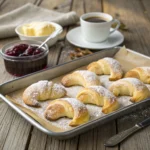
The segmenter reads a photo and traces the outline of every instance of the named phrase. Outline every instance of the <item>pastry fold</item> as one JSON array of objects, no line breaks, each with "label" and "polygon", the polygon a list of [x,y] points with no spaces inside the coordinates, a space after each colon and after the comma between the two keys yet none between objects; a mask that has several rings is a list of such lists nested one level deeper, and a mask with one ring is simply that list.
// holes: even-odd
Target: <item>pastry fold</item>
[{"label": "pastry fold", "polygon": [[129,71],[125,74],[125,77],[131,77],[136,78],[140,80],[146,84],[150,84],[150,67],[138,67],[136,68],[135,68]]},{"label": "pastry fold", "polygon": [[150,96],[150,92],[146,86],[147,85],[145,85],[139,80],[135,78],[123,78],[125,79],[121,79],[115,82],[110,85],[109,90],[116,96],[131,96],[131,101],[134,102],[138,102],[147,98]]},{"label": "pastry fold", "polygon": [[74,72],[63,77],[61,81],[62,84],[67,87],[76,85],[80,85],[86,87],[94,85],[100,85],[100,82],[96,74],[90,71],[85,70],[82,70],[78,71],[74,71]]},{"label": "pastry fold", "polygon": [[46,80],[41,80],[43,81],[40,81],[31,85],[25,89],[24,93],[23,91],[23,96],[22,96],[24,103],[30,106],[36,107],[40,107],[40,105],[38,101],[48,100],[53,99],[60,98],[66,95],[66,91],[64,87],[62,85],[54,83],[50,81],[50,82]]},{"label": "pastry fold", "polygon": [[94,72],[98,75],[110,75],[109,79],[110,81],[114,81],[122,78],[123,74],[123,73],[120,63],[116,60],[112,58],[106,57],[104,58],[99,60],[88,65],[87,69],[90,71]]},{"label": "pastry fold", "polygon": [[84,89],[77,95],[77,99],[84,103],[94,104],[98,106],[102,106],[102,112],[106,114],[116,110],[119,108],[119,104],[115,96],[108,90],[101,86],[91,86],[89,87]]},{"label": "pastry fold", "polygon": [[45,111],[45,118],[52,121],[52,120],[56,120],[62,117],[67,117],[72,119],[70,123],[68,124],[71,126],[77,126],[85,123],[89,121],[89,114],[87,109],[85,105],[81,102],[74,98],[60,98],[62,99],[58,99],[50,102],[46,110]]}]

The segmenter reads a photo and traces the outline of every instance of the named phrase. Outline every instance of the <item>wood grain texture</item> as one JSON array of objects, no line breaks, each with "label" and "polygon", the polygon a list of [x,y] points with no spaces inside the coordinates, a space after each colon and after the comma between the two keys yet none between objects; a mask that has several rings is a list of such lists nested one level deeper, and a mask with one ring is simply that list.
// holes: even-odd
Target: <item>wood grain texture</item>
[{"label": "wood grain texture", "polygon": [[[81,150],[105,150],[108,148],[105,148],[104,144],[106,140],[114,134],[116,133],[116,126],[115,121],[113,121],[105,125],[100,126],[92,130],[91,130],[88,132],[81,135],[80,134],[79,143],[78,149]],[[118,149],[117,145],[116,147],[110,148],[107,149],[111,150],[118,150]]]},{"label": "wood grain texture", "polygon": [[[19,149],[25,149],[28,138],[30,133],[31,125],[26,121],[6,104],[1,104],[0,106],[0,110],[3,111],[0,113],[3,118],[0,117],[2,119],[0,122],[0,137],[0,149],[10,149],[14,150]],[[12,1],[6,0],[2,3],[1,2],[0,10],[0,14],[3,14],[15,9],[27,3],[28,2],[34,3],[34,1],[32,0],[24,0],[20,1],[16,0]],[[0,58],[0,65],[1,65],[0,69],[0,73],[1,77],[0,84],[16,78],[16,77],[13,76],[6,72],[2,58]],[[0,47],[9,42],[11,42],[15,40],[18,40],[18,38],[7,38],[9,39],[0,40]]]},{"label": "wood grain texture", "polygon": [[36,0],[4,0],[6,1],[2,1],[0,4],[0,15],[7,13],[17,8],[22,6],[27,3],[31,3],[36,4]]},{"label": "wood grain texture", "polygon": [[[115,126],[115,121],[114,121],[110,124],[104,125],[96,128],[88,132],[84,133],[81,135],[77,136],[78,140],[78,149],[81,150],[89,150],[94,149],[92,150],[101,149],[101,150],[105,149],[104,143],[106,139],[110,137],[111,136],[116,133]],[[95,11],[100,11],[101,9],[101,2],[96,0],[92,0],[94,1],[74,1],[73,4],[72,10],[76,11],[78,15],[81,15],[86,12]],[[74,50],[74,46],[70,45],[66,40],[65,42],[65,46],[62,51],[59,61],[59,63],[65,62],[67,61],[71,61],[71,60],[68,56],[69,53]],[[119,148],[117,147],[113,147],[115,148],[110,148],[116,150]],[[73,26],[68,29],[70,30],[75,27]],[[104,135],[105,133],[105,138],[104,138],[103,134]],[[65,143],[68,144],[68,141]]]},{"label": "wood grain texture", "polygon": [[[131,1],[127,0],[124,4],[123,0],[113,0],[115,1],[106,0],[103,7],[104,11],[105,12],[109,13],[120,20],[127,26],[128,30],[129,31],[122,31],[125,37],[125,41],[124,44],[129,48],[144,54],[146,55],[150,55],[149,47],[150,31],[150,24],[149,17],[148,19],[149,13],[145,14],[145,11],[150,11],[148,10],[149,4],[148,6],[149,2],[148,0],[141,1],[143,0],[135,0]],[[150,149],[150,145],[149,140],[150,135],[149,133],[150,127],[147,127],[147,128],[138,132],[120,144],[120,150],[127,150],[125,149],[132,150],[148,150]],[[139,112],[138,111],[134,114],[132,114],[118,119],[117,124],[117,128],[118,132],[120,132],[131,127],[140,121],[150,116],[148,112],[143,111]]]},{"label": "wood grain texture", "polygon": [[[134,114],[120,118],[116,122],[114,121],[102,126],[100,126],[87,132],[68,140],[58,140],[46,135],[37,129],[32,127],[30,124],[21,117],[7,105],[4,103],[0,103],[0,149],[22,150],[26,149],[35,150],[97,150],[111,149],[109,150],[149,150],[150,148],[149,139],[150,141],[150,126],[132,136],[117,147],[111,148],[105,148],[103,144],[110,137],[118,132],[119,132],[132,126],[136,123],[146,118],[150,115],[148,110],[145,116],[145,113]],[[76,11],[78,15],[80,15],[86,12],[97,11],[103,11],[108,13],[112,15],[120,20],[128,27],[128,31],[122,31],[125,37],[125,41],[124,43],[127,47],[147,55],[150,55],[149,45],[150,33],[150,9],[149,11],[150,4],[149,0],[112,0],[69,0],[20,0],[0,0],[0,15],[10,11],[27,3],[30,2],[47,9],[54,9],[61,12],[67,12],[71,10]],[[69,53],[74,50],[74,47],[68,43],[66,39],[64,39],[56,44],[55,46],[51,47],[49,52],[48,67],[63,63],[71,60],[68,56]],[[1,77],[0,84],[7,81],[11,80],[15,78],[6,72],[4,66],[3,61],[0,57],[0,73]],[[9,39],[0,40],[0,47],[9,42],[19,38],[7,38]],[[64,35],[70,30],[77,25],[65,29]]]},{"label": "wood grain texture", "polygon": [[0,149],[8,150],[9,149],[15,150],[20,149],[20,150],[25,149],[28,136],[30,132],[31,125],[21,117],[13,110],[7,105],[5,103],[1,103],[3,104],[0,104],[0,138]]},{"label": "wood grain texture", "polygon": [[[64,149],[66,142],[63,142],[50,137],[40,131],[35,128],[34,127],[31,136],[31,138],[27,147],[30,150],[35,150],[52,149]],[[57,44],[50,48],[49,53],[48,63],[49,67],[56,65],[58,62],[59,57],[61,52],[61,50],[64,45],[64,41],[59,41]],[[53,9],[54,7],[59,6],[62,4],[62,0],[55,1],[43,0],[40,5],[41,6],[48,9]],[[69,6],[67,8],[69,12],[71,6]],[[64,10],[65,8],[64,12],[68,12],[67,11],[65,6]],[[62,6],[61,10],[61,12],[63,8]],[[53,2],[55,3],[52,3]],[[65,32],[64,33],[65,35]],[[69,148],[69,145],[68,146]]]},{"label": "wood grain texture", "polygon": [[40,5],[40,6],[48,9],[52,9],[56,10],[60,12],[65,12],[63,13],[67,12],[69,12],[67,11],[71,9],[70,8],[72,0],[56,0],[58,1],[50,0],[43,0]]},{"label": "wood grain texture", "polygon": [[139,0],[131,0],[133,1],[127,0],[125,2],[122,0],[118,0],[110,1],[112,0],[108,0],[104,1],[104,12],[111,14],[114,18],[118,18],[121,21],[127,26],[128,30],[129,31],[122,31],[122,32],[125,37],[125,39],[124,44],[129,48],[144,54],[146,55],[150,55],[149,47],[150,31],[150,23],[144,12],[144,10],[142,6],[141,5],[141,1]]}]

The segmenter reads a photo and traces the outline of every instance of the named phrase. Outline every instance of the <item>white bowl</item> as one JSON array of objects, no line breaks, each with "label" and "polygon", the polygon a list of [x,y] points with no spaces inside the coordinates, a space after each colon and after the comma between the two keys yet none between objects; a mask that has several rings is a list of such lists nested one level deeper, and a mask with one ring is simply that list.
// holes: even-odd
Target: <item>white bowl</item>
[{"label": "white bowl", "polygon": [[[15,31],[18,35],[21,40],[30,40],[39,41],[43,41],[41,42],[46,41],[44,40],[50,36],[51,35],[43,36],[27,36],[22,33],[22,26],[26,24],[28,23],[26,23],[21,25],[20,25],[15,28]],[[49,47],[55,44],[58,40],[58,38],[61,33],[57,35],[53,38],[48,41],[47,44]],[[59,24],[52,22],[47,22],[53,25],[56,29],[56,30],[61,29],[63,29],[62,26],[59,25]]]}]

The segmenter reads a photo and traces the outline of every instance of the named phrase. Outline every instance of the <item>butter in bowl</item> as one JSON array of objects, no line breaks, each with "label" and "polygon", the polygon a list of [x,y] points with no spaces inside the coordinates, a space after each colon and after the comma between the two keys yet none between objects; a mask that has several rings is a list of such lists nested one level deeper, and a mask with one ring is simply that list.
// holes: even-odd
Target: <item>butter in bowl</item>
[{"label": "butter in bowl", "polygon": [[[58,24],[53,22],[44,21],[46,22],[33,22],[24,24],[17,26],[15,30],[18,35],[19,36],[21,40],[27,40],[42,41],[42,42],[46,40],[51,34],[57,30],[63,29],[61,28],[63,27]],[[49,47],[53,45],[58,41],[59,35],[59,34],[57,35],[47,42],[47,44]]]}]

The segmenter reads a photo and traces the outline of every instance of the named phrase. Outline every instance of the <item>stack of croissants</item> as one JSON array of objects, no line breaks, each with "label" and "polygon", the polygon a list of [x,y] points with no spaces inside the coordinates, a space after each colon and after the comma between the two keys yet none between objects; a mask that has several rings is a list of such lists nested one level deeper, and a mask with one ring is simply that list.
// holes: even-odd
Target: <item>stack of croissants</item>
[{"label": "stack of croissants", "polygon": [[[106,57],[100,60],[93,62],[87,66],[87,70],[82,70],[74,71],[73,73],[65,75],[61,80],[61,84],[53,83],[52,81],[42,80],[27,87],[23,93],[23,102],[29,106],[36,107],[40,107],[40,101],[51,100],[46,109],[44,113],[45,118],[52,121],[56,120],[62,117],[67,117],[71,119],[69,126],[77,126],[82,124],[88,122],[90,117],[86,104],[90,104],[95,105],[102,107],[102,113],[106,114],[110,113],[116,110],[120,107],[116,97],[121,96],[131,96],[131,102],[138,102],[150,97],[150,92],[148,88],[145,84],[150,84],[150,67],[138,67],[131,70],[124,74],[121,66],[119,62],[112,58]],[[65,97],[67,93],[65,87],[75,86],[78,85],[85,87],[77,94],[76,98],[71,98]],[[101,80],[97,77],[101,75],[110,75],[109,78],[110,81],[114,81],[107,89],[101,85]]]}]

